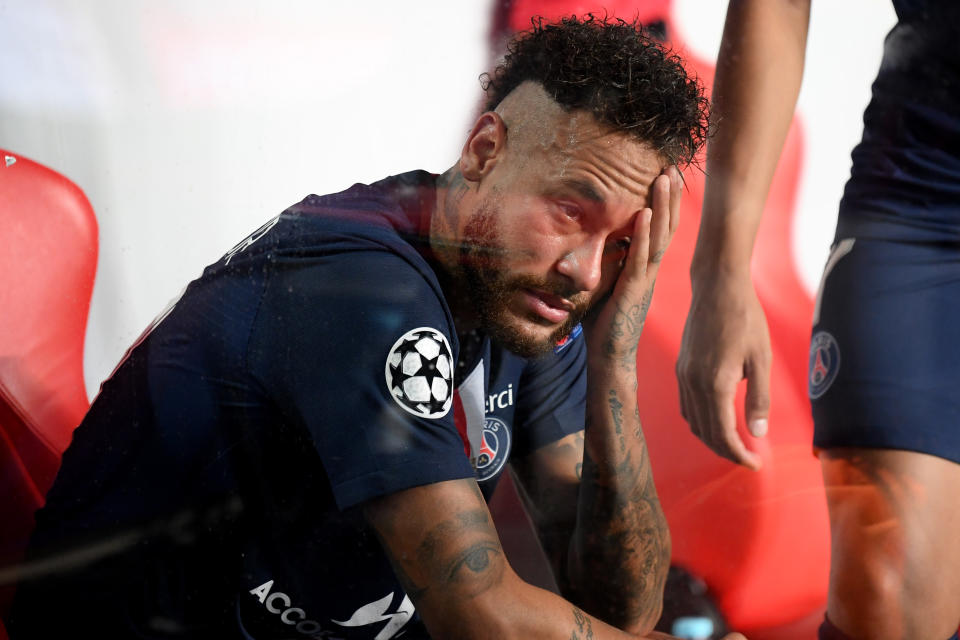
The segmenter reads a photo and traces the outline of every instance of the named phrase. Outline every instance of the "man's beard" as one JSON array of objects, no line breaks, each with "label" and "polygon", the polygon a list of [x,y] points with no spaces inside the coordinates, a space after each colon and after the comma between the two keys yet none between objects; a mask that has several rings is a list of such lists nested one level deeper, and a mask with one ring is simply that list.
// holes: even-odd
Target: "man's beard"
[{"label": "man's beard", "polygon": [[[464,231],[464,241],[460,248],[459,278],[461,285],[465,286],[474,308],[478,314],[481,328],[495,341],[510,351],[522,357],[531,358],[548,352],[573,331],[589,308],[589,295],[531,275],[513,275],[500,264],[511,257],[501,241],[496,226],[496,213],[499,200],[495,194],[479,205]],[[524,289],[545,291],[568,300],[574,304],[566,320],[558,326],[545,338],[534,335],[522,327],[523,319],[516,318],[509,310],[511,300]],[[525,321],[543,326],[553,326],[549,322],[532,312]]]}]

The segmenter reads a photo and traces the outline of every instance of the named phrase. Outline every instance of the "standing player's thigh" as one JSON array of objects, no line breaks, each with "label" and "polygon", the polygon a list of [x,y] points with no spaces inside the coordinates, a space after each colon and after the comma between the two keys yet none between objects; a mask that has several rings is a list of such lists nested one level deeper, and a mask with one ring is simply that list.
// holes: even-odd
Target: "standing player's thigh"
[{"label": "standing player's thigh", "polygon": [[944,640],[956,632],[960,619],[960,515],[957,497],[960,493],[960,465],[935,456],[900,450],[836,448],[820,452],[831,525],[831,567],[827,614],[833,624],[852,638],[870,638],[874,640]]}]

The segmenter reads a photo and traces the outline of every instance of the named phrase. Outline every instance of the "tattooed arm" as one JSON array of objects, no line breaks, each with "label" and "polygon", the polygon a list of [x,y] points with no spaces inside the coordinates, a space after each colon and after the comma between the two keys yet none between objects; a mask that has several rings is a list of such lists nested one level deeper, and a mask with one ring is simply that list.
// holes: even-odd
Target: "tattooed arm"
[{"label": "tattooed arm", "polygon": [[612,376],[605,378],[593,375],[594,382],[588,382],[587,423],[576,526],[571,545],[566,578],[573,587],[573,597],[587,610],[608,622],[624,629],[641,632],[652,629],[662,613],[662,597],[670,559],[670,534],[657,495],[639,417],[635,383]]},{"label": "tattooed arm", "polygon": [[[615,434],[615,449],[620,461],[611,469],[603,469],[584,451],[584,432],[579,432],[538,450],[524,459],[512,462],[519,492],[552,567],[561,595],[616,627],[639,631],[652,630],[661,612],[663,588],[670,557],[670,540],[668,528],[658,501],[635,405],[630,416],[623,416],[624,408],[618,396],[608,398],[607,410],[621,421]],[[626,400],[635,399],[635,391],[627,389]],[[624,422],[630,425],[628,434],[623,432]]]},{"label": "tattooed arm", "polygon": [[[421,486],[376,499],[364,505],[364,515],[376,531],[406,592],[410,596],[434,640],[469,640],[483,638],[510,639],[603,640],[628,639],[637,637],[606,624],[556,595],[523,582],[507,563],[486,504],[474,480],[462,479]],[[651,633],[645,638],[671,638],[665,634]]]}]

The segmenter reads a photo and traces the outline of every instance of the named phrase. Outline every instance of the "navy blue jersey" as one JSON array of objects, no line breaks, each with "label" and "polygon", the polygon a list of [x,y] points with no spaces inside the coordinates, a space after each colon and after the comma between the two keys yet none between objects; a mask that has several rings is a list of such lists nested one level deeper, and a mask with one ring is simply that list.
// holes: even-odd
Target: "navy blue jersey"
[{"label": "navy blue jersey", "polygon": [[841,205],[836,240],[851,237],[910,241],[957,242],[960,238],[960,71],[960,4],[954,0],[894,0],[899,22],[886,37],[882,64],[872,88],[872,98],[864,114],[864,136],[852,153],[853,165]]},{"label": "navy blue jersey", "polygon": [[142,337],[103,387],[64,456],[62,468],[38,518],[29,556],[35,563],[53,555],[56,574],[44,569],[20,585],[10,626],[12,638],[49,635],[59,623],[41,612],[64,613],[73,629],[152,637],[201,634],[255,638],[414,638],[427,636],[412,604],[399,585],[376,538],[354,506],[409,487],[475,476],[488,499],[511,454],[520,456],[583,428],[585,389],[585,340],[575,337],[554,352],[534,360],[520,359],[475,333],[460,365],[460,343],[425,240],[436,195],[433,175],[417,171],[329,196],[311,196],[258,229],[190,284],[178,302]]}]

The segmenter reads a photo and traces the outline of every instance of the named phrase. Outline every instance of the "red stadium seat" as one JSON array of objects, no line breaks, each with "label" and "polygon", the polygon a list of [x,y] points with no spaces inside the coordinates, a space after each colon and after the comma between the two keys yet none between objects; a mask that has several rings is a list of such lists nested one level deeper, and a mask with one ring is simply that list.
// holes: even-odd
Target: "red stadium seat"
[{"label": "red stadium seat", "polygon": [[[83,345],[98,252],[97,225],[93,211],[82,191],[67,178],[18,154],[0,149],[0,273],[4,274],[0,294],[0,522],[0,571],[16,563],[21,557],[33,525],[33,515],[54,480],[62,454],[89,405],[83,381]],[[0,613],[6,613],[13,589],[0,583]]]}]

